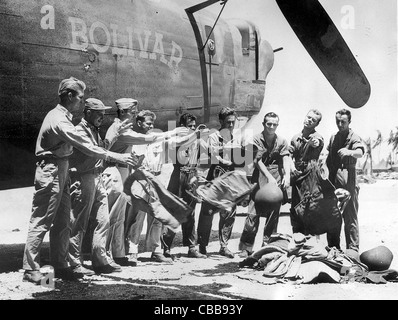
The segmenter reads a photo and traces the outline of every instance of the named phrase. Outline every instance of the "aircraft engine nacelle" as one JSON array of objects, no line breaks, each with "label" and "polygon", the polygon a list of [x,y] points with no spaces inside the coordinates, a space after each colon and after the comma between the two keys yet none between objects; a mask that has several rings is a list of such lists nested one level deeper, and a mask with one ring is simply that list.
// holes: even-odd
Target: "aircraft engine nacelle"
[{"label": "aircraft engine nacelle", "polygon": [[262,39],[258,28],[251,22],[239,19],[228,19],[227,22],[233,27],[231,31],[234,41],[234,53],[236,69],[235,86],[235,96],[234,105],[239,114],[249,118],[253,115],[258,113],[263,103],[265,91],[266,78],[273,66],[274,60],[274,53],[270,44],[266,41]]},{"label": "aircraft engine nacelle", "polygon": [[271,70],[273,66],[274,62],[274,54],[273,49],[269,43],[265,40],[261,40],[259,47],[259,79],[264,80],[266,79],[268,74]]},{"label": "aircraft engine nacelle", "polygon": [[238,75],[238,77],[256,80],[265,80],[273,66],[274,60],[274,54],[271,45],[266,41],[262,39],[258,27],[249,21],[238,19],[228,19],[227,21],[236,28],[236,32],[232,32],[236,41],[235,48],[235,52],[236,62],[241,72]]}]

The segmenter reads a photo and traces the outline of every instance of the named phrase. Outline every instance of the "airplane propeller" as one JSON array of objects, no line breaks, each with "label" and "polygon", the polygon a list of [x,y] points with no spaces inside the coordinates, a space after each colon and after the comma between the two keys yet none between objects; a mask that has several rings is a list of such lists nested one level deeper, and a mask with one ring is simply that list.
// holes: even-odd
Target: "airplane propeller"
[{"label": "airplane propeller", "polygon": [[361,68],[335,25],[318,0],[276,0],[280,9],[293,30],[307,51],[324,75],[341,98],[349,107],[355,108],[359,108],[366,104],[370,96],[371,89],[368,81]]}]

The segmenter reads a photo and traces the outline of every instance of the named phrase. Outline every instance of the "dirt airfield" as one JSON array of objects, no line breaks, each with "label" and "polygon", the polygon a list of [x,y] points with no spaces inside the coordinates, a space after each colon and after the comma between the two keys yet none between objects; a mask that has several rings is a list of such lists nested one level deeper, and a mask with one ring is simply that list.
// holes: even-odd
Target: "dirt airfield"
[{"label": "dirt airfield", "polygon": [[[383,284],[355,283],[339,284],[325,283],[319,284],[267,283],[261,271],[249,269],[238,269],[238,263],[242,260],[237,254],[231,259],[218,255],[219,245],[217,238],[218,213],[214,218],[211,240],[208,249],[208,259],[193,259],[187,257],[187,249],[181,246],[181,231],[177,234],[172,252],[175,256],[174,264],[159,264],[150,261],[150,252],[139,252],[139,263],[137,267],[123,267],[122,273],[87,277],[78,282],[49,281],[46,286],[38,286],[22,281],[23,270],[21,270],[23,253],[31,207],[33,187],[0,191],[0,201],[2,208],[0,215],[0,300],[23,300],[27,299],[46,300],[202,300],[379,300],[398,300],[398,282],[390,282]],[[361,252],[383,244],[395,254],[390,268],[398,271],[398,180],[378,180],[374,183],[362,183],[359,198],[360,204],[359,215]],[[244,226],[246,208],[238,207],[238,213],[229,247],[234,252],[238,253],[239,238]],[[282,209],[278,232],[292,233],[286,204]],[[42,264],[48,263],[48,234],[42,250]],[[260,231],[256,240],[255,249],[259,247],[261,240]],[[323,234],[319,241],[326,242]],[[261,218],[261,231],[265,221]],[[197,216],[199,212],[199,204],[196,209]],[[143,233],[141,244],[145,237]]]}]

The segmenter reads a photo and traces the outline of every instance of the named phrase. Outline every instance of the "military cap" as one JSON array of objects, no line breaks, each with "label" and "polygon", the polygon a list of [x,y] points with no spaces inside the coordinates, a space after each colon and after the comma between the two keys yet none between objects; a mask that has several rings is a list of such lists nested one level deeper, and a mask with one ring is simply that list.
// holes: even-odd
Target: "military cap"
[{"label": "military cap", "polygon": [[101,100],[94,98],[89,98],[85,100],[85,107],[86,109],[97,110],[105,110],[113,108],[109,106],[105,106]]},{"label": "military cap", "polygon": [[134,107],[134,109],[138,109],[137,104],[138,106],[138,101],[134,99],[130,98],[121,98],[115,101],[116,105],[119,110],[128,109],[131,107]]}]

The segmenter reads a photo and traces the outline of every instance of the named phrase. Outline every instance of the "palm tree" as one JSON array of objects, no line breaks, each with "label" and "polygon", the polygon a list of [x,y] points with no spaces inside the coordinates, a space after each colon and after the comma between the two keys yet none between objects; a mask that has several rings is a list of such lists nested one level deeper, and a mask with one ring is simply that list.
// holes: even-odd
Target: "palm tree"
[{"label": "palm tree", "polygon": [[377,132],[377,138],[373,141],[369,138],[366,140],[364,142],[367,148],[365,155],[365,160],[363,166],[363,172],[369,160],[370,168],[370,176],[373,177],[373,163],[372,150],[374,149],[381,144],[383,140],[382,137],[380,130],[376,130]]},{"label": "palm tree", "polygon": [[389,145],[392,145],[393,151],[398,152],[398,125],[395,129],[395,133],[393,130],[391,130],[390,135],[387,141]]},{"label": "palm tree", "polygon": [[389,145],[392,145],[392,151],[390,155],[391,155],[391,166],[395,165],[394,161],[395,163],[396,156],[393,157],[392,154],[393,153],[395,152],[395,156],[398,152],[398,125],[395,129],[395,131],[391,130],[390,135],[387,141]]}]

